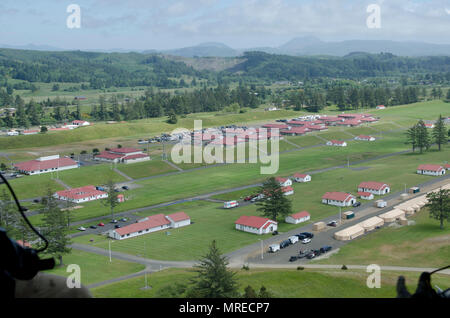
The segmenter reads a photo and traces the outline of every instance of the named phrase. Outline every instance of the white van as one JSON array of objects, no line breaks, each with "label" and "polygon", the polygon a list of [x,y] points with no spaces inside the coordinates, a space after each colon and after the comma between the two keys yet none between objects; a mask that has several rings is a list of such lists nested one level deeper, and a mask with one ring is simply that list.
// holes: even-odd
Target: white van
[{"label": "white van", "polygon": [[272,244],[274,245],[270,245],[269,248],[269,252],[275,253],[276,251],[280,250],[280,245],[278,244]]},{"label": "white van", "polygon": [[227,209],[233,208],[239,206],[239,203],[238,202],[234,200],[235,201],[229,201],[224,203],[224,208]]},{"label": "white van", "polygon": [[297,243],[298,241],[298,237],[296,236],[293,236],[289,237],[290,242],[293,244]]}]

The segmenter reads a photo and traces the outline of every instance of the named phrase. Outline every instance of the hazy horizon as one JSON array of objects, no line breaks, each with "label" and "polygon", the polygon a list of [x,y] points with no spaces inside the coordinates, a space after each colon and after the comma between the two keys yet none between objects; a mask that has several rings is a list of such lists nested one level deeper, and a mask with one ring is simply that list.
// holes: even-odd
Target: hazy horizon
[{"label": "hazy horizon", "polygon": [[[435,44],[450,44],[448,33],[450,29],[450,2],[441,0],[381,0],[355,1],[323,0],[319,1],[307,0],[193,0],[186,1],[172,0],[130,0],[125,2],[118,0],[73,0],[69,2],[53,0],[43,0],[38,3],[30,0],[13,1],[3,0],[0,6],[0,45],[25,46],[31,44],[38,46],[49,46],[66,50],[108,50],[119,49],[140,51],[147,50],[166,50],[193,46],[207,42],[219,42],[236,49],[244,49],[258,47],[276,47],[282,45],[296,37],[313,36],[327,42],[338,42],[348,40],[386,40],[400,42],[423,42]],[[78,4],[81,10],[81,28],[68,28],[66,21],[71,13],[66,10],[70,4]],[[366,10],[371,3],[380,7],[380,28],[369,28],[365,22],[371,13]]]}]

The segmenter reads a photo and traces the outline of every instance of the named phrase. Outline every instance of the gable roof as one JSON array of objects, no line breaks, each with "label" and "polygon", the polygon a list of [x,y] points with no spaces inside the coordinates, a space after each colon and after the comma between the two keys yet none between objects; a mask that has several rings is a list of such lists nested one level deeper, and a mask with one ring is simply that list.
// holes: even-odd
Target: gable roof
[{"label": "gable roof", "polygon": [[294,219],[299,219],[310,216],[310,213],[306,211],[303,211],[296,213],[289,216],[292,217]]},{"label": "gable roof", "polygon": [[89,185],[83,187],[75,188],[67,190],[57,191],[56,194],[61,197],[61,196],[72,199],[80,199],[88,197],[107,194],[106,192],[98,190],[93,185]]},{"label": "gable roof", "polygon": [[114,230],[120,235],[124,235],[133,233],[161,226],[170,224],[170,223],[167,219],[164,214],[159,214],[148,217],[147,220],[125,226]]},{"label": "gable roof", "polygon": [[307,174],[296,173],[292,176],[295,178],[304,178],[310,175]]},{"label": "gable roof", "polygon": [[76,166],[77,162],[67,157],[62,157],[64,158],[60,158],[42,161],[36,160],[32,160],[15,164],[13,165],[18,169],[24,171],[33,171],[49,169],[54,168],[60,168],[68,166]]},{"label": "gable roof", "polygon": [[266,223],[272,224],[270,223],[276,224],[278,223],[274,221],[267,218],[265,218],[257,216],[242,216],[234,223],[237,224],[242,225],[259,229],[259,228],[263,227]]},{"label": "gable roof", "polygon": [[363,188],[375,190],[381,190],[389,186],[389,185],[384,183],[371,181],[366,181],[368,182],[363,182],[359,184],[358,188]]},{"label": "gable roof", "polygon": [[352,194],[343,192],[327,192],[323,195],[322,199],[332,200],[344,202],[351,198],[355,198],[354,197]]},{"label": "gable roof", "polygon": [[443,169],[443,167],[439,165],[429,164],[421,164],[420,166],[419,164],[418,170],[435,171],[439,171]]},{"label": "gable roof", "polygon": [[185,212],[181,211],[182,212],[179,212],[168,215],[166,216],[175,222],[177,222],[190,219],[190,218]]}]

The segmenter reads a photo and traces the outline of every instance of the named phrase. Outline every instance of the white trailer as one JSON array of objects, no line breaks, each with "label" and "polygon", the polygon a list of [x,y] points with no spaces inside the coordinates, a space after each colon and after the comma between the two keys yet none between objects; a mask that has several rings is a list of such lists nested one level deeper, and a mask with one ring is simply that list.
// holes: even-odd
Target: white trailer
[{"label": "white trailer", "polygon": [[227,209],[233,208],[239,206],[239,203],[238,202],[234,200],[235,201],[229,201],[224,203],[224,208]]},{"label": "white trailer", "polygon": [[275,253],[276,252],[279,250],[280,250],[280,245],[278,244],[273,244],[269,246],[269,252]]},{"label": "white trailer", "polygon": [[296,236],[293,236],[289,237],[290,242],[293,244],[297,243],[298,241],[298,237]]}]

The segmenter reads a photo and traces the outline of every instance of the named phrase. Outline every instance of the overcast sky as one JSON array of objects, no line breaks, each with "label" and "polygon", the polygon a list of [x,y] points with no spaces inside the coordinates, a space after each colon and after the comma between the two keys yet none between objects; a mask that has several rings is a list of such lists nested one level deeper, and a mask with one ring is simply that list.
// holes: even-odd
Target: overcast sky
[{"label": "overcast sky", "polygon": [[[28,44],[47,45],[67,49],[105,49],[118,48],[142,50],[147,49],[168,49],[195,45],[204,42],[221,42],[235,48],[246,48],[262,46],[278,46],[297,36],[312,35],[327,41],[338,41],[352,39],[378,39],[402,41],[422,41],[436,43],[450,43],[450,0],[265,0],[69,0],[0,0],[0,44],[15,45],[24,45]],[[81,28],[67,28],[66,21],[69,15],[66,11],[69,4],[78,4],[81,9]],[[366,10],[370,4],[379,4],[381,11],[381,28],[367,28],[366,21],[369,15]]]}]

